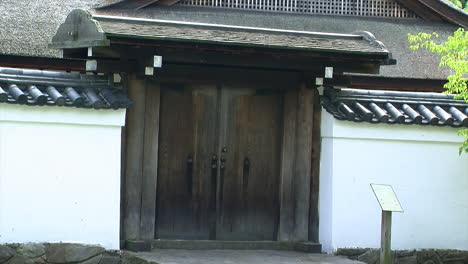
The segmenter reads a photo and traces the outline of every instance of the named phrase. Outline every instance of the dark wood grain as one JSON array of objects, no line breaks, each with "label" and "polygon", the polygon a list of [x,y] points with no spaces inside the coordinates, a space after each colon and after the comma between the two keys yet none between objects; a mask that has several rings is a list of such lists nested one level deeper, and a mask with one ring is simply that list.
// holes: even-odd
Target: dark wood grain
[{"label": "dark wood grain", "polygon": [[[224,132],[225,136],[221,141],[221,150],[226,146],[227,151],[220,153],[226,158],[226,172],[224,176],[224,185],[220,186],[223,194],[223,199],[220,205],[217,239],[224,240],[275,240],[277,231],[279,203],[278,198],[280,131],[282,116],[282,93],[264,94],[256,94],[256,89],[240,88],[226,88],[223,92],[225,97],[223,101],[225,108]],[[248,164],[246,168],[245,164],[246,160]]]},{"label": "dark wood grain", "polygon": [[158,157],[159,125],[160,92],[159,84],[152,82],[148,82],[146,93],[145,127],[144,136],[144,147],[142,184],[141,205],[140,234],[140,239],[153,239],[155,234],[156,210],[156,197],[157,179]]},{"label": "dark wood grain", "polygon": [[294,171],[296,155],[296,126],[297,116],[298,94],[298,84],[294,89],[294,87],[287,90],[285,95],[284,112],[283,117],[284,121],[282,139],[280,185],[280,219],[278,235],[278,241],[287,241],[294,238],[295,218],[295,194],[293,182],[294,180]]},{"label": "dark wood grain", "polygon": [[[161,90],[161,106],[159,155],[157,207],[156,237],[174,239],[208,239],[210,234],[209,221],[209,204],[212,193],[211,188],[211,158],[214,151],[214,146],[211,142],[215,137],[216,103],[216,94],[213,87],[204,87],[184,85],[178,88],[163,86]],[[191,169],[191,178],[187,178],[187,169]],[[192,159],[191,168],[188,165],[188,159]]]},{"label": "dark wood grain", "polygon": [[124,214],[123,223],[124,239],[140,239],[140,220],[141,198],[142,174],[143,147],[144,139],[145,94],[145,81],[137,78],[134,76],[129,76],[127,84],[129,96],[134,103],[127,113],[126,145],[125,174],[125,184],[123,201],[124,205]]},{"label": "dark wood grain", "polygon": [[310,201],[309,231],[309,240],[315,242],[319,242],[319,210],[318,206],[319,200],[319,189],[320,175],[321,141],[321,107],[319,95],[317,90],[315,88],[314,93],[313,117],[312,140],[312,147],[311,170],[311,178]]},{"label": "dark wood grain", "polygon": [[310,198],[311,168],[312,137],[313,119],[313,90],[307,88],[303,83],[299,89],[296,136],[296,152],[295,173],[295,177],[293,182],[295,194],[295,240],[307,240],[308,238]]}]

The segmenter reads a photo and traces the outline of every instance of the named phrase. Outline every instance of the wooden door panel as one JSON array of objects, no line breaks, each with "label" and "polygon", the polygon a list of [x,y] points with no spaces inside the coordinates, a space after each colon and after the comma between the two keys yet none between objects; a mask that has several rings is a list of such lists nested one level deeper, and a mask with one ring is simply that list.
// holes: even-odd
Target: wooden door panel
[{"label": "wooden door panel", "polygon": [[159,139],[159,156],[157,198],[156,237],[168,239],[208,239],[210,235],[209,206],[214,194],[211,183],[211,157],[216,150],[214,142],[216,130],[217,111],[215,111],[217,104],[215,87],[203,86],[187,86],[174,89],[161,87],[161,111]]},{"label": "wooden door panel", "polygon": [[262,95],[256,95],[255,90],[249,89],[230,92],[223,91],[226,111],[225,129],[222,136],[221,144],[228,150],[220,155],[225,157],[225,170],[220,188],[222,192],[222,199],[219,203],[219,210],[217,240],[275,240],[278,223],[278,212],[279,204],[278,200],[280,133],[282,110],[282,95],[277,93]]}]

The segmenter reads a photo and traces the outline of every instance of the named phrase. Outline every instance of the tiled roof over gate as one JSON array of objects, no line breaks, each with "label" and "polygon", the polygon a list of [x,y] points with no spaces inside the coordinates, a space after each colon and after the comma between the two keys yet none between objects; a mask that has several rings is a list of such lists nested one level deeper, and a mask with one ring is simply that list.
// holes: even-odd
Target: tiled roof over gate
[{"label": "tiled roof over gate", "polygon": [[381,43],[371,37],[366,39],[362,36],[357,34],[331,34],[304,32],[289,32],[284,30],[280,31],[253,29],[239,29],[226,27],[187,25],[180,25],[167,22],[165,23],[133,21],[129,19],[123,20],[95,16],[105,33],[110,36],[131,37],[145,38],[159,40],[184,41],[217,44],[226,44],[236,46],[275,48],[302,50],[312,50],[332,52],[338,52],[370,54],[380,54],[384,55],[389,53]]},{"label": "tiled roof over gate", "polygon": [[29,70],[6,68],[0,68],[0,103],[7,103],[27,105],[46,106],[59,106],[83,108],[104,109],[113,109],[126,108],[130,106],[131,102],[125,93],[120,90],[114,88],[113,83],[105,76],[86,75],[74,73],[55,72],[35,70]]},{"label": "tiled roof over gate", "polygon": [[[368,60],[372,63],[387,64],[395,64],[390,52],[386,49],[383,43],[375,38],[369,31],[356,31],[350,34],[305,31],[252,27],[203,23],[187,22],[170,20],[150,19],[128,16],[116,16],[96,13],[92,14],[87,11],[78,9],[71,12],[65,21],[59,28],[49,47],[63,49],[108,46],[112,44],[120,45],[131,39],[136,39],[159,43],[163,42],[172,46],[176,43],[184,43],[197,47],[196,42],[211,47],[207,50],[222,47],[226,53],[226,47],[241,49],[245,53],[251,53],[253,48],[281,54],[285,52],[293,53],[305,52],[309,56],[315,56],[320,53],[347,57],[348,55],[361,56],[362,61]],[[301,53],[300,56],[306,56]]]},{"label": "tiled roof over gate", "polygon": [[335,89],[327,88],[322,99],[322,104],[326,110],[330,113],[337,119],[358,122],[397,124],[409,124],[460,127],[468,127],[468,104],[462,100],[454,99],[454,95],[433,93],[409,92],[383,91],[376,91],[353,89]]}]

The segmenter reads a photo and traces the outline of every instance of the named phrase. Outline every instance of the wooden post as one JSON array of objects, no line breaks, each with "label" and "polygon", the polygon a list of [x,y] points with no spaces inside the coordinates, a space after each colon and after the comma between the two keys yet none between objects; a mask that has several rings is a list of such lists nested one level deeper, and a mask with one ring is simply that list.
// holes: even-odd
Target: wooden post
[{"label": "wooden post", "polygon": [[294,233],[294,212],[295,192],[293,188],[294,174],[294,170],[296,155],[295,147],[296,137],[296,123],[297,115],[298,93],[298,88],[291,88],[285,92],[283,121],[282,160],[280,179],[280,216],[279,223],[278,240],[281,241],[295,240]]},{"label": "wooden post", "polygon": [[156,211],[157,172],[158,164],[158,149],[159,127],[160,93],[160,88],[158,83],[148,81],[145,94],[146,98],[145,108],[145,112],[143,156],[142,186],[141,197],[140,234],[140,238],[145,240],[154,239],[155,235]]},{"label": "wooden post", "polygon": [[391,230],[392,212],[390,211],[382,211],[381,235],[380,263],[383,264],[391,264],[392,262],[391,247]]},{"label": "wooden post", "polygon": [[314,91],[307,88],[305,84],[301,84],[299,88],[288,90],[285,96],[283,135],[282,160],[280,182],[280,216],[278,238],[279,241],[286,241],[290,240],[303,241],[307,241],[309,236],[309,223],[311,172],[312,144],[313,114]]},{"label": "wooden post", "polygon": [[146,88],[144,79],[138,79],[134,76],[129,76],[127,85],[130,98],[133,100],[134,104],[127,112],[126,145],[126,151],[123,199],[123,209],[124,213],[123,218],[123,238],[126,240],[135,240],[140,239],[140,220],[142,181],[142,167],[143,157],[144,135],[145,92]]},{"label": "wooden post", "polygon": [[312,147],[311,170],[311,176],[310,199],[309,226],[309,241],[319,242],[319,210],[318,206],[319,200],[319,191],[320,169],[321,140],[321,111],[320,96],[317,90],[314,88],[313,115],[312,138]]},{"label": "wooden post", "polygon": [[314,90],[307,87],[304,82],[299,90],[297,119],[296,130],[296,156],[294,172],[293,189],[295,194],[294,203],[295,201],[294,207],[295,213],[294,217],[295,227],[295,239],[304,241],[308,240],[309,232],[309,220],[310,198],[311,174],[312,142],[313,118],[313,112]]}]

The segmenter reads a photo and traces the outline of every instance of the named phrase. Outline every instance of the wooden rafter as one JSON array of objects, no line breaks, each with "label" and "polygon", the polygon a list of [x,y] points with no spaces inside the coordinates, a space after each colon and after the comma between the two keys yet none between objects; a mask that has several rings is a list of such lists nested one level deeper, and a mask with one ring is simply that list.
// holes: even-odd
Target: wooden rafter
[{"label": "wooden rafter", "polygon": [[180,1],[181,0],[160,0],[156,3],[159,5],[166,6],[171,6]]},{"label": "wooden rafter", "polygon": [[115,4],[111,7],[118,9],[131,9],[135,10],[140,9],[155,3],[159,1],[160,0],[126,0],[128,1],[123,1]]},{"label": "wooden rafter", "polygon": [[457,8],[447,3],[442,0],[396,0],[401,4],[407,8],[414,12],[419,16],[426,20],[444,20],[468,29],[468,14]]}]

